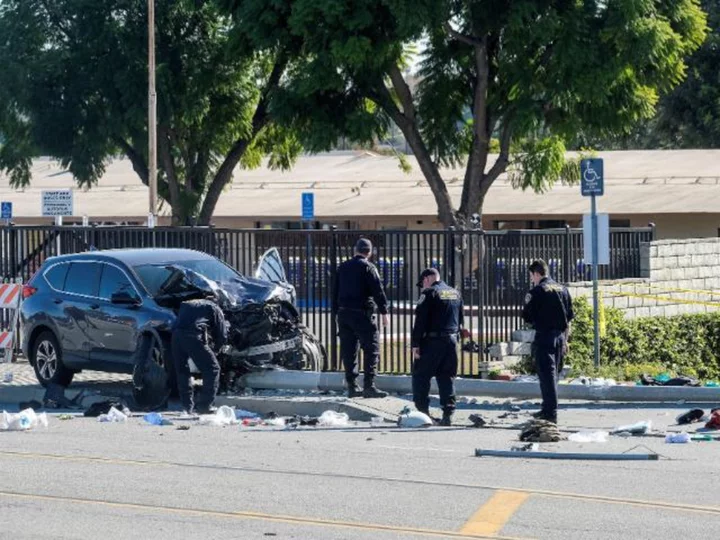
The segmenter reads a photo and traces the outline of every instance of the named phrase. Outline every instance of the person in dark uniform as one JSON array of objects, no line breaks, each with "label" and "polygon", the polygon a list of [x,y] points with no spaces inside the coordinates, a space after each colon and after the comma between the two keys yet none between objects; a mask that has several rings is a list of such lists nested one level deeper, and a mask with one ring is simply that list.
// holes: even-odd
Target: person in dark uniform
[{"label": "person in dark uniform", "polygon": [[[372,244],[368,239],[360,238],[355,245],[355,256],[341,264],[338,268],[334,287],[333,312],[337,319],[340,341],[341,356],[344,365],[349,397],[381,398],[387,396],[386,392],[379,391],[374,384],[379,358],[379,333],[374,311],[379,310],[383,326],[388,325],[388,303],[379,274],[375,266],[369,261],[372,251]],[[356,382],[358,375],[358,351],[359,345],[363,351],[365,364],[364,371],[364,389],[362,392]]]},{"label": "person in dark uniform", "polygon": [[412,334],[412,347],[414,362],[412,374],[413,400],[418,411],[429,414],[429,396],[432,376],[436,378],[443,415],[440,425],[450,426],[455,407],[454,379],[457,374],[458,361],[457,348],[457,337],[463,325],[463,303],[461,294],[441,280],[437,269],[430,268],[423,271],[417,284],[422,290],[415,309],[415,318]]},{"label": "person in dark uniform", "polygon": [[[187,412],[197,412],[201,414],[212,412],[212,405],[216,397],[219,386],[220,368],[215,352],[220,350],[227,340],[227,327],[223,313],[216,302],[216,298],[211,299],[195,299],[186,301],[181,304],[177,317],[173,325],[172,338],[172,350],[177,378],[178,388],[182,405]],[[190,357],[201,372],[203,382],[196,408],[193,403],[193,389],[189,363]]]},{"label": "person in dark uniform", "polygon": [[558,377],[562,367],[564,357],[567,352],[570,324],[574,317],[572,306],[572,300],[567,288],[557,283],[548,276],[548,264],[542,260],[536,260],[529,266],[530,280],[534,286],[526,296],[523,311],[523,319],[528,323],[532,324],[535,330],[535,336],[532,348],[542,396],[542,409],[533,416],[557,424],[557,409],[558,405],[557,390]]}]

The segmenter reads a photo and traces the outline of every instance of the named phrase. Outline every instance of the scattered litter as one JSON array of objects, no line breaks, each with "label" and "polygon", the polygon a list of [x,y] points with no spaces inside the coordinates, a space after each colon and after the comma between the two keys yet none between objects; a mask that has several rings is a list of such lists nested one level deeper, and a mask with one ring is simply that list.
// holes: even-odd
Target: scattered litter
[{"label": "scattered litter", "polygon": [[162,414],[156,412],[152,412],[145,415],[143,418],[145,422],[151,425],[161,426],[164,425],[174,425],[171,421],[165,418],[164,418]]},{"label": "scattered litter", "polygon": [[705,383],[705,387],[715,388],[720,387],[720,383],[719,383],[716,381],[708,381]]},{"label": "scattered litter", "polygon": [[564,438],[560,432],[558,426],[554,423],[543,420],[531,420],[523,429],[520,435],[520,440],[524,442],[559,442]]},{"label": "scattered litter", "polygon": [[176,430],[185,431],[190,430],[191,425],[184,424],[186,425],[180,425],[176,427]]},{"label": "scattered litter", "polygon": [[704,415],[704,411],[701,409],[693,409],[675,418],[676,422],[681,425],[688,424],[700,421]]},{"label": "scattered litter", "polygon": [[123,401],[113,401],[107,400],[109,401],[97,402],[93,403],[84,413],[84,417],[98,417],[104,414],[109,414],[110,410],[114,408],[123,412],[126,416],[131,413]]},{"label": "scattered litter", "polygon": [[5,372],[3,379],[3,383],[12,383],[14,377],[12,372],[7,372],[6,374]]},{"label": "scattered litter", "polygon": [[199,421],[200,425],[209,425],[219,427],[236,424],[238,423],[235,416],[235,412],[229,406],[223,405],[217,409],[217,411],[213,414],[205,415],[201,415]]},{"label": "scattered litter", "polygon": [[42,413],[37,415],[33,409],[29,408],[20,411],[19,413],[10,413],[3,411],[0,417],[0,431],[26,431],[40,426],[45,427],[49,426],[46,413]]},{"label": "scattered litter", "polygon": [[528,452],[532,451],[534,452],[539,450],[539,443],[528,443],[523,445],[515,445],[511,447],[511,451],[516,452]]},{"label": "scattered litter", "polygon": [[650,432],[652,428],[652,423],[650,420],[638,422],[634,424],[622,426],[615,429],[610,433],[615,434],[619,434],[623,432],[627,432],[633,435],[644,435]]},{"label": "scattered litter", "polygon": [[608,436],[608,432],[604,431],[580,431],[580,432],[571,434],[568,438],[569,441],[581,443],[592,443],[596,442],[601,443],[607,442]]},{"label": "scattered litter", "polygon": [[318,424],[322,426],[331,426],[338,427],[347,426],[349,423],[349,416],[345,413],[340,413],[331,410],[327,410],[320,416],[318,420]]},{"label": "scattered litter", "polygon": [[[286,426],[286,422],[285,418],[279,417],[277,418],[272,418],[264,420],[264,424],[268,426],[279,427],[284,427]],[[293,424],[296,425],[298,424]]]},{"label": "scattered litter", "polygon": [[472,427],[477,428],[485,427],[487,423],[487,421],[479,414],[471,414],[469,417],[470,422],[472,423]]},{"label": "scattered litter", "polygon": [[252,427],[260,425],[263,421],[259,419],[261,418],[246,418],[241,421],[241,425],[245,427]]},{"label": "scattered litter", "polygon": [[694,441],[700,441],[704,442],[707,441],[712,441],[714,440],[712,436],[708,435],[701,434],[691,435],[691,440]]},{"label": "scattered litter", "polygon": [[235,412],[235,418],[238,420],[242,420],[246,418],[258,418],[259,416],[258,414],[253,412],[241,409],[236,409]]},{"label": "scattered litter", "polygon": [[73,415],[65,413],[66,414],[59,414],[57,418],[62,421],[72,420],[74,417]]},{"label": "scattered litter", "polygon": [[690,443],[691,439],[690,435],[684,432],[680,433],[670,433],[666,435],[665,440],[666,443],[681,444]]},{"label": "scattered litter", "polygon": [[687,386],[696,387],[700,386],[700,381],[691,377],[681,376],[672,378],[667,374],[662,374],[656,377],[652,377],[644,374],[640,377],[641,384],[647,386]]},{"label": "scattered litter", "polygon": [[128,410],[128,414],[122,412],[114,407],[111,407],[108,412],[109,413],[97,415],[97,419],[99,422],[110,423],[126,423],[128,416],[129,412]]},{"label": "scattered litter", "polygon": [[399,414],[397,426],[405,428],[412,428],[432,426],[433,422],[429,416],[419,411],[412,411],[407,407]]},{"label": "scattered litter", "polygon": [[720,428],[720,409],[713,409],[709,421],[705,424],[705,428],[715,430]]}]

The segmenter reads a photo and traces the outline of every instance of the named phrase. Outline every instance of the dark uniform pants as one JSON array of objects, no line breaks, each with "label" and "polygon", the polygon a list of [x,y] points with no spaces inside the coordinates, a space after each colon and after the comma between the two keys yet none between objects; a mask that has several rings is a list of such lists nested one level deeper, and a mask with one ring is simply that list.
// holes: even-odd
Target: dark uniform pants
[{"label": "dark uniform pants", "polygon": [[193,409],[192,379],[189,364],[190,357],[201,372],[203,381],[202,389],[198,397],[197,408],[205,408],[210,406],[216,397],[219,386],[220,372],[220,366],[214,353],[204,341],[201,335],[175,331],[172,336],[172,350],[177,376],[178,389],[183,407],[188,411]]},{"label": "dark uniform pants", "polygon": [[536,371],[538,375],[542,398],[542,412],[546,417],[554,419],[557,417],[558,400],[557,395],[557,386],[559,375],[563,365],[564,336],[562,332],[549,332],[537,333],[533,345]]},{"label": "dark uniform pants", "polygon": [[358,375],[358,348],[362,347],[364,358],[364,384],[366,388],[373,385],[379,359],[379,334],[377,324],[373,321],[373,316],[364,311],[340,308],[337,317],[342,361],[345,369],[346,380],[349,386],[353,386]]},{"label": "dark uniform pants", "polygon": [[420,348],[420,359],[415,361],[412,374],[413,400],[416,408],[424,413],[429,407],[429,397],[432,376],[436,378],[440,397],[440,403],[444,413],[451,414],[455,409],[456,400],[454,386],[454,379],[457,374],[458,361],[457,350],[457,342],[455,338],[450,336],[441,338],[426,339]]}]

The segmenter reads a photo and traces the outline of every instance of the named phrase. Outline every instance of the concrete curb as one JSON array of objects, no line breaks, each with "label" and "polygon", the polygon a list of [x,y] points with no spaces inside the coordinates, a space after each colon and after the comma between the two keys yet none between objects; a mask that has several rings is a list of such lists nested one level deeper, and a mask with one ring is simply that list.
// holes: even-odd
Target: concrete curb
[{"label": "concrete curb", "polygon": [[[625,386],[596,387],[592,386],[560,384],[558,388],[559,398],[569,400],[642,402],[674,402],[678,401],[697,402],[720,402],[720,388]],[[279,389],[317,391],[342,391],[346,388],[343,373],[327,372],[320,373],[277,370],[251,374],[244,377],[243,381],[246,387],[256,389]],[[540,399],[540,391],[538,383],[493,381],[457,378],[455,386],[457,395],[472,396],[529,399]],[[388,392],[412,393],[411,376],[393,376],[381,375],[376,378],[377,387]],[[436,381],[433,381],[431,393],[437,393]]]}]

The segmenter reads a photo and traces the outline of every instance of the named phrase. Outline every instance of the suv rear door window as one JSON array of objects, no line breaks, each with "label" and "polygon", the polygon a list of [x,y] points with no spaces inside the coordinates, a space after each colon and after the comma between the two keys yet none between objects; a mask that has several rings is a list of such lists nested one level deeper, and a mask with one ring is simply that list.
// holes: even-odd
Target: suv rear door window
[{"label": "suv rear door window", "polygon": [[73,262],[70,266],[65,282],[64,291],[68,293],[92,297],[97,297],[99,287],[101,268],[101,264],[92,262]]},{"label": "suv rear door window", "polygon": [[62,291],[63,290],[68,270],[71,265],[64,263],[62,264],[57,264],[51,267],[44,275],[45,278],[52,288],[58,291]]},{"label": "suv rear door window", "polygon": [[115,266],[108,264],[103,264],[102,276],[100,282],[100,287],[99,296],[104,299],[110,299],[113,293],[125,291],[134,296],[137,296],[133,286],[129,280],[123,272]]}]

